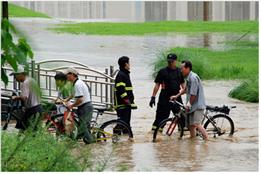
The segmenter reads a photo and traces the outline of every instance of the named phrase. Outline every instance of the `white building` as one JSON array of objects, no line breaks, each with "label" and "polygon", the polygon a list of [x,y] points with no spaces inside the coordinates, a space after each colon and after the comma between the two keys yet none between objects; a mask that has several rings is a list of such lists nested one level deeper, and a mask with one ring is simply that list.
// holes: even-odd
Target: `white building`
[{"label": "white building", "polygon": [[113,19],[119,21],[135,22],[169,20],[180,20],[184,21],[191,20],[204,20],[204,15],[207,20],[217,21],[234,20],[258,20],[258,1],[215,1],[211,2],[195,1],[155,1],[104,1],[94,1],[90,2],[86,1],[21,1],[19,2],[12,2],[12,3],[45,13],[52,17],[59,18],[82,19]]}]

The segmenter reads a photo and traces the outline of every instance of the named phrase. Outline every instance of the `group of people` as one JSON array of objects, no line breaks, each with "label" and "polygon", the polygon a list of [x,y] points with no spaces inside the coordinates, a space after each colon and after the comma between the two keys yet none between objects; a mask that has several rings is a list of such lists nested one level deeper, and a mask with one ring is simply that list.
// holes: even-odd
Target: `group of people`
[{"label": "group of people", "polygon": [[[85,82],[78,78],[79,72],[74,68],[69,68],[64,72],[59,72],[54,76],[57,87],[59,88],[58,97],[54,102],[59,103],[59,98],[60,98],[64,99],[64,101],[68,103],[67,107],[70,109],[77,107],[77,114],[80,120],[80,125],[78,129],[79,133],[77,138],[84,138],[86,143],[91,143],[96,142],[90,131],[90,123],[92,116],[93,108],[90,91],[88,87]],[[12,100],[21,100],[24,104],[24,108],[25,108],[20,120],[17,121],[16,128],[22,131],[26,130],[35,121],[37,114],[42,112],[43,110],[41,103],[41,96],[39,87],[36,81],[32,78],[27,75],[23,66],[19,66],[17,71],[10,74],[15,76],[16,80],[21,83],[21,91],[20,96],[12,96]],[[74,97],[74,102],[72,103],[68,102]]]},{"label": "group of people", "polygon": [[[203,112],[205,108],[205,102],[202,84],[198,75],[192,71],[192,63],[186,60],[181,62],[181,66],[177,68],[177,55],[172,53],[167,55],[168,66],[159,71],[155,79],[155,84],[149,105],[152,107],[156,105],[156,96],[160,88],[161,90],[157,105],[156,116],[151,129],[154,130],[159,126],[160,122],[169,117],[171,111],[175,114],[181,110],[178,105],[173,106],[168,102],[171,100],[176,100],[182,103],[181,95],[186,93],[187,97],[186,99],[187,123],[192,138],[196,136],[196,128],[200,131],[206,141],[208,138],[206,131],[201,125],[201,121],[203,116]],[[80,120],[80,125],[78,138],[84,138],[86,143],[93,143],[95,140],[90,131],[90,123],[93,112],[92,100],[89,86],[78,77],[79,73],[75,68],[71,67],[64,72],[58,72],[54,77],[59,90],[58,95],[59,98],[63,98],[68,104],[67,108],[71,109],[77,106],[77,114]],[[115,94],[114,105],[118,118],[126,123],[130,128],[131,114],[132,109],[138,109],[134,102],[134,98],[133,89],[130,77],[130,61],[129,57],[123,56],[118,59],[119,71],[115,79]],[[12,73],[18,82],[21,82],[21,95],[12,97],[13,100],[20,100],[24,102],[25,111],[21,118],[21,120],[17,122],[16,129],[26,130],[30,124],[30,120],[36,116],[36,113],[41,113],[42,111],[40,92],[39,87],[34,79],[28,76],[22,66],[18,66],[18,70],[16,72]],[[115,133],[120,134],[124,134],[125,132],[115,126]],[[74,97],[74,102],[72,103],[68,102]],[[57,98],[54,102],[59,103],[59,99]]]},{"label": "group of people", "polygon": [[[171,111],[175,114],[181,111],[179,105],[171,105],[169,100],[176,100],[182,103],[181,95],[186,94],[186,108],[187,116],[185,120],[185,125],[189,128],[191,137],[192,138],[196,137],[196,129],[201,132],[205,140],[207,140],[208,136],[205,129],[202,127],[201,122],[203,118],[203,112],[206,107],[203,89],[201,81],[198,75],[192,71],[192,63],[187,60],[182,61],[180,67],[177,67],[177,55],[172,53],[167,55],[167,67],[163,68],[158,72],[154,81],[155,83],[153,90],[151,99],[149,103],[150,107],[155,106],[156,102],[156,96],[160,88],[161,90],[157,105],[156,116],[152,126],[152,132],[156,129],[163,120],[169,117]],[[130,72],[130,63],[129,58],[124,56],[120,58],[118,62],[120,67],[120,70],[116,77],[115,82],[116,93],[115,102],[116,109],[118,117],[124,121],[130,126],[131,109],[137,109],[137,107],[134,103],[134,98],[132,86],[129,74]]]}]

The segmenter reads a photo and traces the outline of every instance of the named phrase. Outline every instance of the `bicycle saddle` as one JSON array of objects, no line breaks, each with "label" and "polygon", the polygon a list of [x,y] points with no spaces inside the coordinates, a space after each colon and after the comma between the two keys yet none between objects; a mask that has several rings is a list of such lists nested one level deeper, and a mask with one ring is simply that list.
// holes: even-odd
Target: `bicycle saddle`
[{"label": "bicycle saddle", "polygon": [[207,110],[214,112],[220,112],[228,115],[230,111],[230,108],[229,110],[228,106],[223,105],[222,107],[214,106],[207,105],[206,107],[206,111]]},{"label": "bicycle saddle", "polygon": [[94,108],[94,110],[96,110],[100,113],[102,113],[108,110],[106,109],[108,108]]}]

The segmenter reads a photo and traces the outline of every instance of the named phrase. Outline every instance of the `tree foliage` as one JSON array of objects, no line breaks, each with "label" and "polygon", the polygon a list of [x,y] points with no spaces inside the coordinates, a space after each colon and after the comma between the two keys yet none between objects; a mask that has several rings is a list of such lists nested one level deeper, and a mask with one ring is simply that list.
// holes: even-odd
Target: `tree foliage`
[{"label": "tree foliage", "polygon": [[[7,65],[10,65],[14,71],[17,71],[17,68],[19,64],[24,65],[28,70],[28,65],[27,60],[28,58],[33,59],[34,55],[30,46],[27,42],[25,38],[21,37],[20,37],[15,28],[7,19],[2,19],[1,24],[2,25],[1,32],[1,79],[7,86],[8,82],[8,77],[3,67]],[[14,36],[15,36],[19,37],[18,38],[16,42]]]}]

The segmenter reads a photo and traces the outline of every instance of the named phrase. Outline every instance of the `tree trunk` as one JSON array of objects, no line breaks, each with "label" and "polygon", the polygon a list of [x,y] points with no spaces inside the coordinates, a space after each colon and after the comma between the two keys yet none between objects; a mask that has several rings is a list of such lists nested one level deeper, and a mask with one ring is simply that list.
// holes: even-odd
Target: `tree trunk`
[{"label": "tree trunk", "polygon": [[209,2],[204,1],[203,4],[203,19],[204,21],[208,21],[209,19]]},{"label": "tree trunk", "polygon": [[7,20],[8,18],[8,2],[7,1],[3,1],[2,4],[2,19],[6,18]]}]

